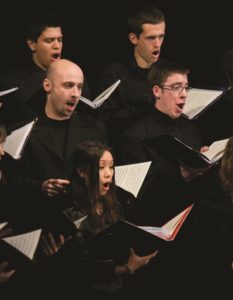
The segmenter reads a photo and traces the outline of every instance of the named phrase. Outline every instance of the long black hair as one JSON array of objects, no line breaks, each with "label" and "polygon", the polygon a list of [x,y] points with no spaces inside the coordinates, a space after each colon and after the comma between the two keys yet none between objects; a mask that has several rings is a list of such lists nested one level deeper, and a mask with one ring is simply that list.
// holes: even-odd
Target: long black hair
[{"label": "long black hair", "polygon": [[[73,196],[73,202],[79,209],[89,213],[93,223],[93,227],[95,228],[99,227],[100,217],[96,213],[96,207],[100,202],[103,207],[105,221],[112,223],[118,220],[120,215],[120,206],[117,200],[116,195],[116,188],[114,175],[110,185],[110,189],[105,196],[100,196],[99,191],[99,163],[100,159],[106,150],[112,154],[113,158],[114,156],[112,150],[109,146],[99,142],[93,141],[86,141],[79,144],[79,145],[74,154],[74,160],[75,172],[72,181],[75,198]],[[84,174],[85,178],[81,175]]]}]

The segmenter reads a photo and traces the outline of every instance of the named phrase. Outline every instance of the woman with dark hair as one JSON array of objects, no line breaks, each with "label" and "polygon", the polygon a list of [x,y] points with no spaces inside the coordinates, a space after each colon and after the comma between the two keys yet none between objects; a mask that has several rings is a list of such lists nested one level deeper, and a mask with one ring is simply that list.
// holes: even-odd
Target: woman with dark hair
[{"label": "woman with dark hair", "polygon": [[[94,234],[99,232],[119,219],[121,214],[121,207],[116,197],[116,189],[114,177],[114,162],[111,149],[106,145],[100,143],[87,141],[81,144],[76,151],[74,161],[76,168],[76,173],[74,177],[74,187],[75,195],[74,204],[81,215],[88,215],[88,222],[87,222],[89,228],[88,230]],[[84,226],[85,222],[83,222],[82,227]]]},{"label": "woman with dark hair", "polygon": [[[74,155],[74,162],[76,169],[73,182],[74,188],[74,196],[73,205],[65,210],[66,214],[73,220],[87,216],[81,223],[76,240],[81,241],[86,245],[86,241],[109,226],[118,221],[122,214],[122,210],[116,196],[116,189],[114,177],[114,161],[112,151],[108,146],[98,142],[85,141],[79,145]],[[93,279],[89,284],[90,291],[93,291],[93,295],[110,296],[110,295],[120,297],[122,290],[122,283],[120,275],[128,273],[132,274],[139,269],[147,264],[155,256],[157,252],[141,257],[137,255],[131,247],[129,257],[125,263],[117,265],[110,253],[108,259],[99,261],[99,260],[88,256],[90,268],[84,266],[84,272],[89,274],[88,280]]]}]

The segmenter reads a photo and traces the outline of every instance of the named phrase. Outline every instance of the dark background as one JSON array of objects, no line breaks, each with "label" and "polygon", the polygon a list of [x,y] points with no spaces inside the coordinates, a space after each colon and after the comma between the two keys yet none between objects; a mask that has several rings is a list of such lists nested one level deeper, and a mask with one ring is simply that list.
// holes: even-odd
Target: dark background
[{"label": "dark background", "polygon": [[[42,1],[20,2],[15,4],[8,2],[5,9],[1,9],[0,25],[1,43],[0,69],[10,68],[20,61],[24,60],[28,52],[25,46],[23,31],[28,20],[35,11],[42,13],[53,10],[58,12],[62,19],[64,39],[63,57],[76,61],[83,69],[91,85],[95,85],[104,66],[118,58],[129,54],[131,49],[127,38],[126,25],[126,19],[131,7],[142,2],[137,0],[113,1],[90,0],[82,1],[64,1],[60,2]],[[161,57],[176,60],[191,68],[190,85],[199,85],[205,87],[219,87],[223,85],[222,59],[226,49],[233,47],[233,17],[230,2],[208,3],[204,1],[158,1],[146,1],[153,3],[163,11],[166,17],[167,29]]]}]

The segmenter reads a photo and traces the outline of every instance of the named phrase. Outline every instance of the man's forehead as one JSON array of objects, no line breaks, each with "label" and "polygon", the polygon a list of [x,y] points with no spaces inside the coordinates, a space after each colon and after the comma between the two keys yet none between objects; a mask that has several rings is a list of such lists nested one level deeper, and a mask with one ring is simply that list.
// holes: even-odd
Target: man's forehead
[{"label": "man's forehead", "polygon": [[173,74],[169,75],[165,81],[168,82],[179,81],[177,82],[181,81],[185,81],[183,80],[187,81],[188,79],[187,74],[175,73],[171,73]]}]

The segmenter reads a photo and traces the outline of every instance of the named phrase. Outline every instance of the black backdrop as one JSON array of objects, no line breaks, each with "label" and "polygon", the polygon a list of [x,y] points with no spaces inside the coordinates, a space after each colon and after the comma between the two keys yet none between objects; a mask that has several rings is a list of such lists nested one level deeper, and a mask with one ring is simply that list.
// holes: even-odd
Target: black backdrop
[{"label": "black backdrop", "polygon": [[[115,1],[90,0],[78,1],[62,1],[57,2],[45,1],[32,1],[28,3],[21,1],[14,4],[7,1],[5,9],[1,8],[0,23],[1,45],[0,65],[2,69],[9,68],[19,61],[25,59],[26,52],[23,37],[23,30],[28,19],[35,10],[42,13],[51,10],[57,11],[62,18],[64,37],[64,47],[63,56],[72,59],[81,65],[84,70],[89,82],[94,86],[105,64],[129,53],[131,48],[128,42],[125,27],[126,18],[131,6],[142,1],[135,0]],[[233,47],[233,16],[230,9],[230,2],[214,4],[203,1],[174,1],[162,0],[153,1],[147,0],[158,6],[164,13],[167,20],[167,28],[166,37],[162,52],[162,57],[176,60],[191,68],[191,84],[199,84],[205,86],[221,86],[223,82],[222,61],[224,53],[227,48]]]}]

